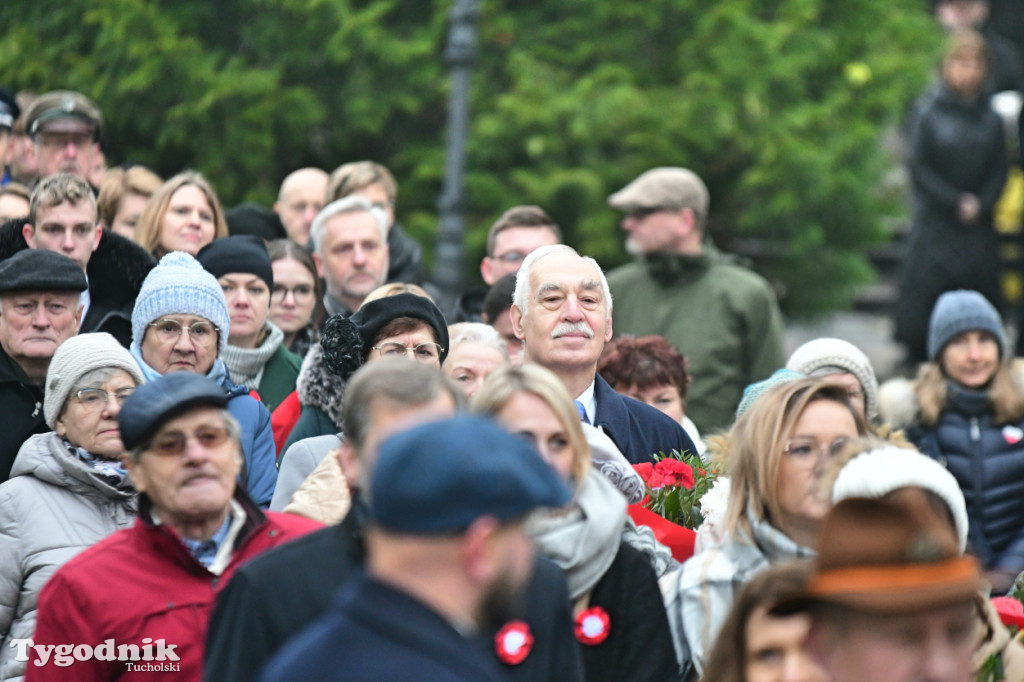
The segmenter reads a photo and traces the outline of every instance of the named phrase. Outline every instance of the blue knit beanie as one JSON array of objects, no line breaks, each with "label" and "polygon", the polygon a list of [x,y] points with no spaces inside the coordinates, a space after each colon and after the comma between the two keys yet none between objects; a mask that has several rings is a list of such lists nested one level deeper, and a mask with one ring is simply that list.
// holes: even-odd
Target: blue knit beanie
[{"label": "blue knit beanie", "polygon": [[736,419],[749,409],[757,399],[777,386],[807,378],[804,373],[784,368],[778,370],[766,379],[749,385],[745,388],[736,412]]},{"label": "blue knit beanie", "polygon": [[210,321],[219,329],[218,340],[218,354],[224,353],[229,333],[230,318],[222,288],[214,276],[206,271],[195,258],[184,252],[177,251],[166,254],[150,272],[143,283],[132,314],[133,343],[140,348],[148,324],[165,315],[185,314],[202,317]]},{"label": "blue knit beanie", "polygon": [[990,333],[995,337],[999,348],[1000,359],[1005,357],[1006,343],[1001,319],[995,307],[979,292],[968,290],[948,291],[941,295],[934,306],[930,320],[928,342],[928,355],[930,360],[936,361],[947,343],[956,335],[969,331],[982,331]]}]

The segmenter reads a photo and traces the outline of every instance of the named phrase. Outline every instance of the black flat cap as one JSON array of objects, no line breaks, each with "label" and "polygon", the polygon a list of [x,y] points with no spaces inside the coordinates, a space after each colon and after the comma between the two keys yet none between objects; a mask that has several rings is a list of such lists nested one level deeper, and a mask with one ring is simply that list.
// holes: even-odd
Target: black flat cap
[{"label": "black flat cap", "polygon": [[205,405],[224,408],[229,400],[226,391],[215,381],[205,376],[189,372],[174,372],[137,388],[125,402],[118,419],[121,440],[127,451],[145,444],[166,422],[193,407]]},{"label": "black flat cap", "polygon": [[74,260],[60,253],[39,249],[23,249],[0,263],[0,293],[35,291],[57,291],[80,292],[85,290],[89,285],[82,269]]}]

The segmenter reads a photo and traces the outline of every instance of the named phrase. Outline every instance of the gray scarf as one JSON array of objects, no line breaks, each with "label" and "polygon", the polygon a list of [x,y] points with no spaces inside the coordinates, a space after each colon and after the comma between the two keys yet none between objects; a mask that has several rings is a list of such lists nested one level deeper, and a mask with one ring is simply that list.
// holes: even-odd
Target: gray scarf
[{"label": "gray scarf", "polygon": [[228,369],[230,376],[234,382],[249,389],[258,389],[266,364],[282,344],[284,337],[283,331],[268,320],[266,325],[269,332],[260,346],[254,349],[243,348],[227,344],[220,357]]},{"label": "gray scarf", "polygon": [[610,567],[619,550],[621,536],[626,525],[626,500],[616,487],[597,471],[591,468],[587,472],[583,483],[569,507],[562,509],[544,509],[533,513],[527,519],[525,527],[540,552],[556,563],[565,572],[571,600],[575,600],[591,591]]}]

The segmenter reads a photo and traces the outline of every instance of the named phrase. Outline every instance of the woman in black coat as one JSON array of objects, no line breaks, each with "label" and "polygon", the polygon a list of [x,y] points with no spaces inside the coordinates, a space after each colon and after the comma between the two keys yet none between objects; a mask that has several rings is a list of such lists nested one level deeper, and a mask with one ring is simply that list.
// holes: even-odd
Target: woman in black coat
[{"label": "woman in black coat", "polygon": [[994,210],[1008,175],[1006,145],[1002,121],[982,94],[988,67],[984,38],[974,31],[955,32],[941,66],[942,78],[937,88],[922,96],[912,128],[910,169],[913,186],[913,225],[900,280],[900,298],[897,309],[896,338],[907,346],[910,361],[924,360],[929,313],[941,292],[960,288],[978,290],[999,309],[1002,305],[997,234],[994,228]]}]

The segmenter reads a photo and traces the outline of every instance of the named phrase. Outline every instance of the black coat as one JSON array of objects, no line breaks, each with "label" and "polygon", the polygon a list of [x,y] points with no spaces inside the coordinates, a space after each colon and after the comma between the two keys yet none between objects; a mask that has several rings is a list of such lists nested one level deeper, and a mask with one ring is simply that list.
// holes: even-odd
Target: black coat
[{"label": "black coat", "polygon": [[0,348],[0,416],[2,414],[3,436],[0,440],[0,483],[8,480],[15,459],[23,443],[32,435],[46,432],[50,430],[45,421],[43,411],[43,389],[32,382],[17,363]]},{"label": "black coat", "polygon": [[679,670],[668,620],[654,571],[645,555],[623,542],[612,564],[591,592],[589,607],[599,606],[607,611],[609,618],[609,634],[605,642],[592,646],[582,644],[585,679],[589,682],[670,682],[678,679]]},{"label": "black coat", "polygon": [[[1008,167],[1003,124],[983,97],[974,103],[965,102],[944,86],[923,95],[911,132],[911,176],[913,184],[913,225],[902,267],[896,325],[896,338],[907,346],[910,360],[924,360],[929,319],[935,300],[945,291],[961,288],[978,290],[998,308],[1002,305],[999,272],[998,238],[993,225],[994,209],[1005,185]],[[966,192],[978,196],[981,211],[975,221],[965,224],[958,219],[959,197]]]},{"label": "black coat", "polygon": [[594,395],[596,406],[596,426],[602,427],[625,457],[633,464],[653,461],[651,455],[658,453],[668,454],[673,449],[697,455],[697,450],[692,441],[679,424],[660,411],[644,403],[617,393],[600,375],[596,375]]},{"label": "black coat", "polygon": [[[101,331],[110,333],[126,348],[131,344],[131,315],[142,284],[149,272],[156,264],[155,259],[143,247],[120,235],[105,231],[87,266],[87,274],[89,282],[90,306],[86,316],[81,325],[79,333],[96,332]],[[9,220],[0,227],[0,261],[28,247],[22,235],[22,229],[28,218]]]},{"label": "black coat", "polygon": [[[219,596],[212,615],[207,636],[204,679],[214,682],[248,682],[286,640],[326,613],[331,605],[331,598],[362,566],[365,555],[358,518],[362,513],[359,502],[340,524],[313,533],[258,557],[239,568],[228,585]],[[582,666],[573,637],[566,585],[560,569],[551,562],[539,557],[524,600],[527,608],[522,618],[529,623],[535,638],[533,650],[521,664],[508,667],[508,679],[526,681],[574,682],[582,680]],[[494,653],[492,634],[478,645]]]},{"label": "black coat", "polygon": [[389,232],[387,242],[389,249],[389,267],[387,275],[387,282],[396,282],[416,284],[421,284],[424,279],[422,256],[422,246],[406,233],[400,224],[396,222],[392,226]]},{"label": "black coat", "polygon": [[383,682],[387,680],[428,680],[432,682],[501,682],[504,678],[496,660],[459,632],[437,613],[413,597],[360,574],[342,588],[331,611],[294,638],[268,664],[259,679],[266,682],[285,680],[308,680],[312,682],[335,679],[351,682]]}]

